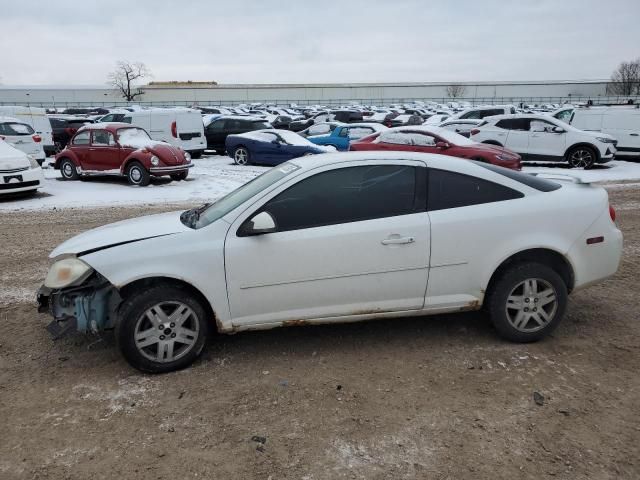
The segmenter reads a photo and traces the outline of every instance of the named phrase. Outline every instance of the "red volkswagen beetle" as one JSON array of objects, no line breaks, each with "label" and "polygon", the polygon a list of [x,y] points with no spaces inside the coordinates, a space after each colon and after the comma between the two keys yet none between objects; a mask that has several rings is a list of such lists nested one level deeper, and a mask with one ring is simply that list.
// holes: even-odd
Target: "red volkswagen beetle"
[{"label": "red volkswagen beetle", "polygon": [[492,145],[477,143],[449,130],[433,126],[414,126],[412,127],[402,127],[389,129],[360,139],[350,143],[350,150],[359,151],[381,150],[398,151],[406,151],[441,154],[485,162],[515,170],[521,170],[521,156],[505,148]]},{"label": "red volkswagen beetle", "polygon": [[131,185],[145,186],[149,184],[151,176],[169,176],[174,180],[185,180],[188,175],[188,169],[193,166],[189,154],[183,150],[167,143],[152,140],[145,130],[126,123],[98,123],[84,126],[77,131],[65,148],[55,156],[55,168],[60,170],[63,180],[75,180],[82,176],[112,174],[126,176]]}]

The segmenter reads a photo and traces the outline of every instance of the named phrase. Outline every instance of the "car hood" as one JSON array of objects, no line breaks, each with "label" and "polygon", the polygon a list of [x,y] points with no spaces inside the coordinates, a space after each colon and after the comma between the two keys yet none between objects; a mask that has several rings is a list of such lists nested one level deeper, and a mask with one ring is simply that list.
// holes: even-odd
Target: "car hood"
[{"label": "car hood", "polygon": [[26,154],[10,145],[4,141],[0,139],[0,170],[9,170],[27,167],[31,166],[29,160]]},{"label": "car hood", "polygon": [[184,155],[181,150],[171,145],[161,142],[159,142],[148,146],[144,148],[149,151],[149,152],[158,157],[167,165],[176,165],[180,164],[185,163]]},{"label": "car hood", "polygon": [[52,259],[62,255],[74,255],[79,256],[86,253],[93,252],[118,245],[168,235],[191,231],[193,231],[181,223],[180,218],[180,211],[141,217],[117,222],[93,229],[76,236],[64,242],[54,249],[48,257]]}]

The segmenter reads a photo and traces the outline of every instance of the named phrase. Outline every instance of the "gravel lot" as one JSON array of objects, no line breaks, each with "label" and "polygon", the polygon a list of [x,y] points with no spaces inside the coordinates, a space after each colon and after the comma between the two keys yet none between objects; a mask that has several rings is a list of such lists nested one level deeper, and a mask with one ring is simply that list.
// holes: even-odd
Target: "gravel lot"
[{"label": "gravel lot", "polygon": [[[3,331],[0,342],[0,479],[206,478],[211,479],[465,479],[496,478],[640,479],[640,328],[638,302],[640,271],[640,189],[637,184],[613,186],[609,191],[626,239],[623,265],[614,279],[571,296],[567,317],[553,336],[538,344],[514,345],[499,340],[484,315],[477,313],[332,326],[301,327],[212,338],[203,359],[187,370],[160,376],[141,375],[127,365],[116,350],[112,338],[75,335],[53,343],[44,328],[49,317],[36,313],[33,297],[48,268],[47,253],[62,240],[93,227],[129,217],[177,209],[175,205],[73,210],[66,209],[0,213],[0,319]],[[545,397],[541,406],[534,401],[534,391]]]}]

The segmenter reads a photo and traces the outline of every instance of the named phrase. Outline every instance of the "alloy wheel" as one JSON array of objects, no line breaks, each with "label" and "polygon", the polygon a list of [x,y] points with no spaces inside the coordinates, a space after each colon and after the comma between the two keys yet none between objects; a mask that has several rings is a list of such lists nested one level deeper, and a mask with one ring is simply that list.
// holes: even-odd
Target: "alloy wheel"
[{"label": "alloy wheel", "polygon": [[577,168],[587,168],[591,166],[594,162],[593,155],[591,151],[584,149],[576,149],[570,156],[569,162],[572,167]]},{"label": "alloy wheel", "polygon": [[185,304],[177,301],[167,301],[158,303],[144,312],[137,321],[134,332],[136,349],[145,357],[153,362],[166,363],[175,361],[183,357],[194,348],[200,333],[199,321],[193,310]]},{"label": "alloy wheel", "polygon": [[248,153],[246,149],[242,148],[239,148],[235,150],[234,155],[234,160],[236,164],[241,165],[246,165],[248,160]]},{"label": "alloy wheel", "polygon": [[518,331],[528,333],[537,331],[543,328],[552,321],[556,313],[558,305],[557,295],[553,286],[545,280],[538,278],[531,278],[523,281],[516,285],[507,298],[506,307],[507,318],[510,324]]}]

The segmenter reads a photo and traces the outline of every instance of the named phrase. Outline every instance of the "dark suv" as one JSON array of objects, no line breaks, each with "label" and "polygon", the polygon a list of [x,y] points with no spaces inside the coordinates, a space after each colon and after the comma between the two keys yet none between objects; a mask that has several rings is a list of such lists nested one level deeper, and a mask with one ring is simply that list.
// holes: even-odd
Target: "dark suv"
[{"label": "dark suv", "polygon": [[70,116],[48,116],[51,124],[53,141],[57,153],[58,152],[65,148],[67,144],[79,128],[86,124],[94,123],[92,120],[85,118]]},{"label": "dark suv", "polygon": [[227,116],[217,118],[205,126],[205,135],[207,142],[207,149],[223,153],[225,149],[225,142],[228,135],[233,134],[243,133],[256,130],[273,128],[266,120],[253,117]]}]

